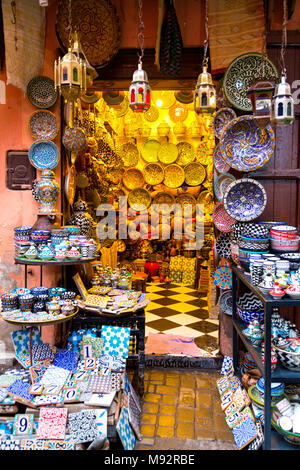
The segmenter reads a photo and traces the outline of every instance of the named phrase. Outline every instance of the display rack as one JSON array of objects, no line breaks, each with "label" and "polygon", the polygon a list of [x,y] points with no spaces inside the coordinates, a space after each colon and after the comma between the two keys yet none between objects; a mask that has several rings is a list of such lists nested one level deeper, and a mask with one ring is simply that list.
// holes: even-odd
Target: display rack
[{"label": "display rack", "polygon": [[[281,308],[282,307],[300,307],[300,300],[293,300],[287,297],[280,300],[275,300],[268,294],[263,294],[262,291],[251,283],[250,277],[245,274],[243,270],[233,265],[232,270],[232,284],[233,306],[232,312],[233,330],[233,361],[234,369],[237,373],[238,367],[238,338],[240,338],[247,351],[251,354],[259,370],[264,378],[264,441],[263,448],[266,450],[281,449],[297,450],[297,447],[285,441],[276,431],[272,431],[271,426],[271,382],[295,383],[300,382],[300,372],[295,372],[282,367],[278,364],[274,372],[271,371],[271,317],[273,307]],[[237,293],[240,283],[247,287],[262,302],[264,310],[264,364],[263,364],[260,352],[247,340],[242,331],[246,326],[239,318],[237,314]]]}]

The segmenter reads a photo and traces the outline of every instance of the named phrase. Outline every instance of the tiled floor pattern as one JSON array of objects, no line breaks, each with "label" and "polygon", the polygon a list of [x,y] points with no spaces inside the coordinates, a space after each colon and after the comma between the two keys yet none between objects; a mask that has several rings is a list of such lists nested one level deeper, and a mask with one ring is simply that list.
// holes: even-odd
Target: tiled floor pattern
[{"label": "tiled floor pattern", "polygon": [[215,381],[221,376],[217,370],[193,371],[152,369],[147,371],[145,375],[145,394],[143,400],[143,409],[141,425],[142,441],[137,441],[136,450],[171,449],[198,449],[207,450],[212,449],[225,450],[229,449],[236,450],[232,435],[224,419],[224,414],[221,409],[219,396]]},{"label": "tiled floor pattern", "polygon": [[206,295],[195,290],[194,286],[188,286],[172,283],[152,284],[150,282],[147,286],[147,296],[151,301],[146,310],[146,337],[149,332],[171,334],[192,337],[198,347],[206,351],[210,352],[218,350],[219,324],[219,320],[209,318],[209,315]]}]

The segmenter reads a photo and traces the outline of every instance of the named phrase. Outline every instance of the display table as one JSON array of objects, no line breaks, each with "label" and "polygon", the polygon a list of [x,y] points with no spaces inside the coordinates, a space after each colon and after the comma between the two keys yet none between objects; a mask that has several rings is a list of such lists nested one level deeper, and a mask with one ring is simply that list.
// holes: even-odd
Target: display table
[{"label": "display table", "polygon": [[[238,337],[242,341],[247,351],[249,351],[253,358],[264,379],[264,446],[264,450],[288,448],[294,450],[298,448],[288,443],[276,432],[271,431],[271,382],[300,383],[300,372],[295,372],[282,367],[278,364],[274,372],[271,372],[271,317],[273,307],[281,308],[282,307],[300,307],[300,300],[293,300],[287,296],[279,300],[275,300],[268,294],[263,294],[259,288],[254,286],[251,282],[250,277],[245,274],[243,270],[233,265],[232,270],[232,283],[233,307],[232,311],[233,331],[233,363],[235,371],[238,369]],[[245,325],[238,316],[236,306],[239,284],[242,284],[255,294],[258,299],[262,302],[264,309],[264,364],[263,364],[260,351],[251,344],[243,334],[242,331],[245,327]]]}]

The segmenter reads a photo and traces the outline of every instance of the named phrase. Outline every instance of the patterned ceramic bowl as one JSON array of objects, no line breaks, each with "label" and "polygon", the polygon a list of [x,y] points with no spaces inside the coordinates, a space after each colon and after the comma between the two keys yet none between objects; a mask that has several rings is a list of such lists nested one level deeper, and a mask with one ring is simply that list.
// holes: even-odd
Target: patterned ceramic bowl
[{"label": "patterned ceramic bowl", "polygon": [[237,312],[239,316],[243,322],[248,323],[253,321],[256,320],[260,323],[263,323],[264,319],[264,312],[263,310],[259,311],[252,311],[244,309],[242,309],[237,303]]},{"label": "patterned ceramic bowl", "polygon": [[48,295],[48,294],[49,289],[46,287],[41,286],[43,287],[35,287],[31,289],[31,293],[35,296],[42,295],[40,294]]},{"label": "patterned ceramic bowl", "polygon": [[33,230],[35,231],[31,231],[30,236],[31,240],[36,241],[46,241],[50,238],[51,232],[48,230]]}]

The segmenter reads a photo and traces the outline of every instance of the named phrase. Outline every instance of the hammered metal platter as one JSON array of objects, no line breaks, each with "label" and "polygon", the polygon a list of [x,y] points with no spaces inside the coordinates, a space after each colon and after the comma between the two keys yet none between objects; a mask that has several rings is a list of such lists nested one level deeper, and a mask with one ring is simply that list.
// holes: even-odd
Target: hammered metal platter
[{"label": "hammered metal platter", "polygon": [[178,156],[178,149],[176,145],[172,143],[164,143],[166,144],[161,144],[158,150],[157,157],[160,162],[168,165],[173,163],[177,160]]},{"label": "hammered metal platter", "polygon": [[151,196],[148,191],[143,188],[137,188],[129,192],[128,197],[128,203],[131,208],[136,211],[142,211],[146,208],[150,208],[149,207],[151,203]]},{"label": "hammered metal platter", "polygon": [[58,123],[55,115],[51,112],[47,110],[40,110],[42,111],[37,111],[32,114],[29,121],[29,127],[31,134],[34,139],[45,140],[53,140],[57,136],[59,129]]},{"label": "hammered metal platter", "polygon": [[164,179],[164,168],[158,163],[149,163],[144,167],[143,172],[145,180],[146,183],[153,186],[162,183]]},{"label": "hammered metal platter", "polygon": [[[161,205],[165,204],[169,207],[172,207],[175,203],[175,197],[171,194],[167,192],[162,191],[158,193],[153,197],[152,204],[153,209],[155,212],[155,205]],[[163,209],[162,208],[162,213],[166,212]]]},{"label": "hammered metal platter", "polygon": [[58,90],[55,90],[54,86],[54,82],[51,78],[44,76],[38,76],[33,78],[28,82],[26,92],[28,98],[32,105],[38,108],[47,109],[53,106],[56,102],[58,98]]},{"label": "hammered metal platter", "polygon": [[264,79],[273,81],[277,83],[279,80],[279,74],[277,69],[273,62],[268,57],[263,64],[263,54],[256,52],[248,52],[237,57],[230,63],[225,72],[223,82],[223,89],[225,96],[229,103],[237,109],[244,112],[252,112],[252,107],[251,102],[247,94],[248,90],[252,83],[258,79],[259,69],[264,75]]},{"label": "hammered metal platter", "polygon": [[125,171],[123,178],[123,183],[125,187],[129,190],[133,190],[138,188],[142,188],[144,184],[145,180],[143,174],[139,169],[135,168],[130,168]]},{"label": "hammered metal platter", "polygon": [[197,162],[192,162],[184,167],[185,179],[185,183],[190,186],[197,186],[199,185],[205,180],[206,176],[206,171],[202,164],[201,164]]},{"label": "hammered metal platter", "polygon": [[164,169],[164,185],[168,187],[168,188],[175,189],[181,186],[184,182],[185,178],[185,174],[184,169],[180,166],[176,164],[169,164],[171,165],[167,165]]},{"label": "hammered metal platter", "polygon": [[158,162],[158,151],[160,147],[160,142],[154,139],[150,139],[146,142],[145,142],[141,149],[141,155],[144,160],[148,163],[153,163]]},{"label": "hammered metal platter", "polygon": [[191,206],[192,208],[192,212],[194,212],[196,208],[196,203],[197,203],[196,199],[192,194],[184,193],[179,195],[176,198],[176,204],[179,204],[183,211],[185,206]]},{"label": "hammered metal platter", "polygon": [[176,161],[177,164],[184,166],[194,161],[196,157],[195,150],[192,144],[191,143],[182,141],[177,144],[178,152],[178,157]]},{"label": "hammered metal platter", "polygon": [[136,145],[130,142],[126,142],[128,143],[123,144],[121,148],[121,157],[125,167],[130,167],[135,166],[138,164],[139,158],[139,153],[138,149]]}]

